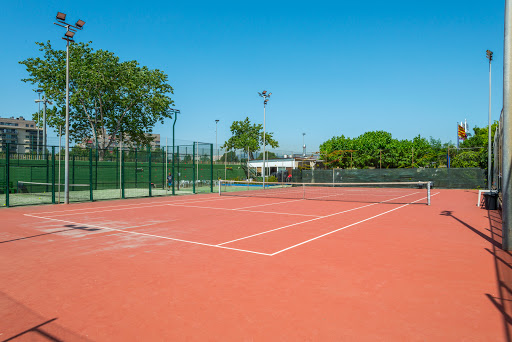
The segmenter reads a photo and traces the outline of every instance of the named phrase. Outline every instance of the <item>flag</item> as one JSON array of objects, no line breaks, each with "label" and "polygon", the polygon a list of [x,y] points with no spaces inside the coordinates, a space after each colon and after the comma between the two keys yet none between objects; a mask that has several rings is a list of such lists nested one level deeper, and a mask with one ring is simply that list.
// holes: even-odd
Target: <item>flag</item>
[{"label": "flag", "polygon": [[467,136],[466,132],[463,126],[459,125],[458,126],[458,138],[462,140],[464,140],[468,137]]}]

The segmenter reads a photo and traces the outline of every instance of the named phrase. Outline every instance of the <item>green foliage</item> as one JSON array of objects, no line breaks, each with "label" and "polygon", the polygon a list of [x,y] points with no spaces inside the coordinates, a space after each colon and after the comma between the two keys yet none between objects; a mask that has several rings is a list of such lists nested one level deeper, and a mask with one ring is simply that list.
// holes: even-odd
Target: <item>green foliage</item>
[{"label": "green foliage", "polygon": [[[242,121],[234,121],[230,128],[232,135],[221,147],[231,150],[232,149],[238,149],[249,150],[250,159],[253,159],[253,152],[259,150],[261,145],[263,145],[263,124],[252,124],[247,116],[246,119]],[[279,145],[277,141],[273,139],[273,132],[265,132],[265,146],[269,145],[274,148],[278,147]]]},{"label": "green foliage", "polygon": [[[159,69],[151,70],[144,66],[140,66],[136,61],[121,61],[114,53],[104,50],[93,50],[88,43],[70,43],[70,136],[77,143],[103,136],[104,139],[98,139],[100,149],[108,149],[114,140],[121,132],[125,136],[129,136],[131,141],[139,145],[146,145],[153,139],[145,134],[150,133],[155,124],[171,117],[170,107],[174,101],[167,95],[173,93],[173,89],[167,82],[169,77]],[[26,67],[29,77],[21,80],[43,90],[49,100],[53,101],[55,107],[47,109],[47,120],[50,127],[57,128],[65,123],[65,114],[66,50],[54,50],[49,41],[45,43],[36,43],[43,54],[42,58],[29,58],[19,63]]]},{"label": "green foliage", "polygon": [[278,182],[278,181],[277,177],[273,176],[268,176],[267,178],[266,176],[267,182]]},{"label": "green foliage", "polygon": [[452,168],[453,167],[461,168],[472,167],[479,167],[480,165],[480,152],[470,151],[466,151],[456,155],[453,159],[451,163]]},{"label": "green foliage", "polygon": [[389,132],[381,131],[367,132],[355,138],[349,138],[342,135],[338,137],[334,137],[320,145],[321,158],[324,160],[327,167],[348,168],[392,168],[425,167],[438,166],[446,163],[446,148],[452,146],[451,143],[443,144],[432,137],[428,140],[419,135],[412,140],[403,140],[393,139]]},{"label": "green foliage", "polygon": [[233,151],[225,153],[224,153],[220,160],[222,162],[226,161],[227,162],[239,162],[239,160],[235,152]]},{"label": "green foliage", "polygon": [[[276,159],[277,157],[276,153],[270,151],[266,151],[265,153],[266,157],[266,160],[271,159]],[[262,160],[263,158],[263,153],[260,153],[257,158],[254,159],[256,160]]]},{"label": "green foliage", "polygon": [[[478,163],[477,167],[485,168],[486,169],[488,165],[488,126],[481,128],[475,126],[473,129],[473,134],[459,145],[463,148],[469,148],[484,147],[478,150]],[[498,122],[496,120],[491,127],[491,145],[494,140],[494,134],[498,126]]]}]

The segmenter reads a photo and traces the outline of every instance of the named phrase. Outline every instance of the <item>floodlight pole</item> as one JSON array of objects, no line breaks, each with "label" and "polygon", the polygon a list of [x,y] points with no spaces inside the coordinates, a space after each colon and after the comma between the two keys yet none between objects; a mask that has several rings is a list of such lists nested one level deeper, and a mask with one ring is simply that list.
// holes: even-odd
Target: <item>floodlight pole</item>
[{"label": "floodlight pole", "polygon": [[306,134],[307,133],[302,133],[303,137],[303,157],[307,156],[306,155],[306,147],[305,143],[304,138]]},{"label": "floodlight pole", "polygon": [[511,70],[512,62],[512,0],[505,0],[504,36],[503,80],[503,137],[502,148],[503,152],[502,157],[502,195],[503,199],[502,208],[502,248],[507,251],[512,249],[512,200],[511,196],[512,186],[511,162],[512,158],[512,119],[511,112],[512,98],[511,94],[512,88],[512,74]]},{"label": "floodlight pole", "polygon": [[215,121],[216,125],[216,147],[217,161],[219,158],[218,144],[217,137],[217,126],[219,125],[217,125],[220,120],[216,119]]},{"label": "floodlight pole", "polygon": [[82,30],[83,26],[85,22],[79,19],[76,24],[72,25],[65,22],[66,18],[66,14],[58,12],[56,18],[58,22],[53,24],[62,27],[66,28],[66,33],[62,39],[66,40],[66,111],[65,132],[66,136],[65,143],[65,194],[64,203],[69,205],[69,41],[74,42],[73,37],[77,30]]},{"label": "floodlight pole", "polygon": [[265,160],[266,156],[265,155],[266,135],[265,129],[266,109],[266,105],[268,101],[267,98],[269,98],[271,94],[265,90],[261,93],[259,93],[259,96],[264,98],[264,111],[263,130],[263,166],[262,170],[263,184],[263,189],[265,189]]},{"label": "floodlight pole", "polygon": [[40,107],[42,89],[37,89],[36,91],[38,94],[38,100],[35,101],[38,102],[38,112],[36,124],[36,130],[37,134],[36,141],[36,154],[38,157],[39,153],[39,129],[38,124],[41,112]]},{"label": "floodlight pole", "polygon": [[488,190],[491,190],[491,155],[492,151],[491,138],[491,63],[493,56],[493,52],[487,49],[486,53],[489,60],[489,99],[488,120]]}]

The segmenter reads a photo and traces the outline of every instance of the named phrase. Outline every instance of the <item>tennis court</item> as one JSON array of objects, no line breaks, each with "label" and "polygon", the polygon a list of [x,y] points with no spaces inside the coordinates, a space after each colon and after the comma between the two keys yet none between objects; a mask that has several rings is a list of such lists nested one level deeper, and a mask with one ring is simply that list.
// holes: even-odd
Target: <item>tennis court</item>
[{"label": "tennis court", "polygon": [[[498,212],[475,207],[477,191],[428,189],[417,186],[379,188],[357,186],[349,189],[329,189],[317,186],[310,191],[304,187],[272,188],[263,196],[260,191],[231,183],[231,189],[217,193],[186,196],[131,199],[116,201],[12,208],[3,212],[0,233],[0,303],[1,339],[80,340],[255,341],[283,340],[332,341],[348,340],[367,341],[452,341],[457,340],[496,341],[509,340],[511,291],[504,285],[512,276],[510,254],[499,249],[501,224]],[[317,198],[319,192],[329,198]]]}]

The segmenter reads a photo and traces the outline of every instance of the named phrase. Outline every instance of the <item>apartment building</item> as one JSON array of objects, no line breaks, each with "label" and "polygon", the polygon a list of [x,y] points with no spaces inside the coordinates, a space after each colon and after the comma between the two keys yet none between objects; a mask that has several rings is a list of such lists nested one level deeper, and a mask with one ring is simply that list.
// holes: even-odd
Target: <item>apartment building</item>
[{"label": "apartment building", "polygon": [[43,152],[43,135],[42,128],[37,128],[35,121],[23,119],[25,118],[21,116],[17,118],[12,117],[8,118],[0,118],[0,151],[5,152],[7,144],[9,144],[9,150],[13,153],[29,153],[37,151],[38,133],[39,135],[39,152]]}]

